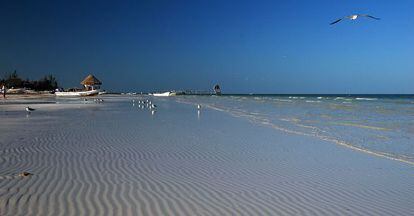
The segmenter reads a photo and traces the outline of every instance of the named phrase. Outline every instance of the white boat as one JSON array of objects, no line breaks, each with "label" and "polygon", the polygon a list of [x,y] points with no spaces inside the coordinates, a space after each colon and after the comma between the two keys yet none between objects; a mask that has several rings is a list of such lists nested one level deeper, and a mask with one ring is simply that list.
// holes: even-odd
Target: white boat
[{"label": "white boat", "polygon": [[72,97],[87,96],[91,96],[98,95],[100,91],[99,89],[95,89],[95,90],[82,91],[64,92],[55,92],[55,95],[58,96],[65,96]]},{"label": "white boat", "polygon": [[154,93],[151,95],[161,97],[169,96],[173,96],[174,94],[172,92],[168,91],[169,92],[158,93]]}]

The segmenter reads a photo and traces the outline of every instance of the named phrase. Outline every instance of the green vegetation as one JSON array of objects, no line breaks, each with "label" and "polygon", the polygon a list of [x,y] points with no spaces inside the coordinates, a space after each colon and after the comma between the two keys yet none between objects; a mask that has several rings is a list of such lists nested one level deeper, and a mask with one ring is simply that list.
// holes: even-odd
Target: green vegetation
[{"label": "green vegetation", "polygon": [[38,91],[50,91],[55,89],[58,88],[58,83],[56,79],[53,75],[48,75],[38,80],[33,80],[33,81],[28,79],[24,80],[20,78],[16,71],[13,72],[4,76],[4,78],[0,79],[0,87],[5,84],[6,88],[23,88],[30,89]]}]

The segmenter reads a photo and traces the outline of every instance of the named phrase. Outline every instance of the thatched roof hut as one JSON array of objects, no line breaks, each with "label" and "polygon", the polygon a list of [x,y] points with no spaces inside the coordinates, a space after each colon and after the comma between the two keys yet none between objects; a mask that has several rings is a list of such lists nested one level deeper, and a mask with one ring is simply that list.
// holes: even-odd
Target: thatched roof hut
[{"label": "thatched roof hut", "polygon": [[81,82],[82,86],[83,84],[85,88],[86,89],[90,90],[99,89],[101,84],[102,84],[102,82],[98,80],[95,76],[91,75],[89,75]]},{"label": "thatched roof hut", "polygon": [[89,75],[80,83],[85,86],[101,85],[102,85],[101,81],[99,81],[96,77],[92,75]]}]

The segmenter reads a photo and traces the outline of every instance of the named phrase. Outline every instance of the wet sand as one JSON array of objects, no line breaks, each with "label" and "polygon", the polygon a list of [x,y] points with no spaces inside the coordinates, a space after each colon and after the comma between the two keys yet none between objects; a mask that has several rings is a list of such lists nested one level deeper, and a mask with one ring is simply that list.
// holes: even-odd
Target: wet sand
[{"label": "wet sand", "polygon": [[[173,98],[154,99],[158,107],[154,113],[131,102],[132,98],[124,97],[106,97],[104,103],[85,102],[78,100],[59,101],[59,103],[34,103],[30,104],[36,111],[29,115],[24,111],[25,103],[0,104],[0,215],[411,215],[414,211],[414,166],[341,147],[319,139],[288,133],[216,110],[203,107],[199,113],[194,105],[179,103]],[[19,176],[23,171],[34,174],[29,176]]]}]

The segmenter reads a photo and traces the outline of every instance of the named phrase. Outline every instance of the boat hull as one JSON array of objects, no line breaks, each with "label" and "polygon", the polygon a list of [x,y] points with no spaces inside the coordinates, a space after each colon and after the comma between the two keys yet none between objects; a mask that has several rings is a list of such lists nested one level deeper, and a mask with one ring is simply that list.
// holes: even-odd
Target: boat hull
[{"label": "boat hull", "polygon": [[170,92],[166,92],[162,93],[154,93],[152,94],[153,96],[162,97],[172,96],[173,94]]},{"label": "boat hull", "polygon": [[68,97],[76,97],[91,96],[98,95],[100,91],[98,90],[91,90],[89,91],[70,92],[55,92],[56,97],[57,96]]}]

